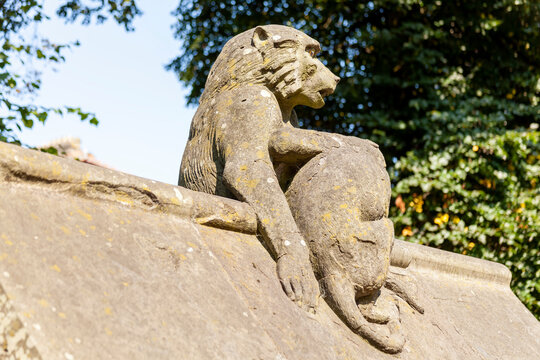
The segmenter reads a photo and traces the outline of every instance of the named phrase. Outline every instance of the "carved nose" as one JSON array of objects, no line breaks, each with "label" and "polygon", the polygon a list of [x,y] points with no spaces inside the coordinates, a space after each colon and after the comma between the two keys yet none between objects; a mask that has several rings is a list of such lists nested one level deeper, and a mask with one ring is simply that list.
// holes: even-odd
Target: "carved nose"
[{"label": "carved nose", "polygon": [[341,77],[335,76],[334,81],[335,79],[336,86],[338,84],[341,79],[339,78]]}]

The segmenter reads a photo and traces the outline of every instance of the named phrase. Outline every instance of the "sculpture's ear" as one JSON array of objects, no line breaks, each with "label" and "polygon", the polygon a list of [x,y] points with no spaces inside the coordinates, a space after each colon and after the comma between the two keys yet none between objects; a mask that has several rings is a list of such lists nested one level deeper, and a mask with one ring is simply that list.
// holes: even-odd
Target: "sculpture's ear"
[{"label": "sculpture's ear", "polygon": [[266,31],[263,27],[259,26],[255,28],[252,39],[253,46],[260,50],[270,45],[272,45],[272,41],[271,34]]}]

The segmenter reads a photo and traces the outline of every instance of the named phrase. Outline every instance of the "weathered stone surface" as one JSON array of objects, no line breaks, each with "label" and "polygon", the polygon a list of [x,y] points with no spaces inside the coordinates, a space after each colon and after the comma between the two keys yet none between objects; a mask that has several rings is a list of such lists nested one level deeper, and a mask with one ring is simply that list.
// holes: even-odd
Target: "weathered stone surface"
[{"label": "weathered stone surface", "polygon": [[395,242],[389,273],[414,275],[425,312],[421,317],[404,301],[399,300],[403,331],[408,335],[403,351],[397,356],[380,352],[350,330],[324,302],[315,315],[307,313],[287,299],[277,278],[274,261],[254,234],[254,212],[243,203],[199,193],[0,143],[0,281],[4,294],[0,294],[0,332],[8,359],[146,359],[155,358],[204,359],[540,359],[540,324],[509,290],[510,273],[502,265],[409,243]]}]

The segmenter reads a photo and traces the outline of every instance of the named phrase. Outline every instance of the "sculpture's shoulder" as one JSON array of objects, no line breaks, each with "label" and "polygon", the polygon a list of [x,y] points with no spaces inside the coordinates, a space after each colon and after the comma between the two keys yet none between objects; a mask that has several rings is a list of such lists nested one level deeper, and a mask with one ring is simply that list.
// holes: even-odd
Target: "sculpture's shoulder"
[{"label": "sculpture's shoulder", "polygon": [[223,91],[220,93],[212,100],[209,102],[215,104],[216,109],[221,110],[231,109],[232,111],[237,110],[254,110],[258,108],[269,108],[275,110],[279,110],[279,104],[274,94],[266,86],[258,84],[253,85],[249,84],[245,84],[232,89]]},{"label": "sculpture's shoulder", "polygon": [[210,104],[213,104],[210,115],[215,123],[216,129],[225,131],[228,127],[231,129],[243,128],[257,125],[266,128],[272,129],[283,125],[281,112],[279,104],[274,94],[266,87],[262,85],[243,85],[236,88],[224,91],[217,95],[214,99],[210,100]]}]

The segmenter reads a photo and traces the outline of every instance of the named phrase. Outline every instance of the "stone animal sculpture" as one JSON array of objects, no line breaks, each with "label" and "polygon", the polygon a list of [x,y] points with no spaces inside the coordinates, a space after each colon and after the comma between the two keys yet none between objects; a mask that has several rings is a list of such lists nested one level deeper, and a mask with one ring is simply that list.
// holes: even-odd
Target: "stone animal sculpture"
[{"label": "stone animal sculpture", "polygon": [[[287,296],[304,309],[314,312],[320,295],[319,286],[310,262],[310,249],[291,212],[284,190],[298,167],[319,154],[344,147],[352,147],[374,159],[384,168],[384,161],[376,144],[359,138],[299,129],[293,108],[299,104],[320,109],[324,104],[324,97],[333,92],[339,80],[315,56],[320,50],[320,44],[303,33],[292,28],[278,25],[267,25],[246,31],[228,41],[212,67],[197,111],[192,122],[189,137],[180,168],[179,185],[195,190],[237,199],[249,203],[257,215],[259,231],[267,247],[276,259],[278,277]],[[379,288],[385,277],[388,266],[388,254],[391,244],[391,223],[383,219],[371,225],[374,239],[360,238],[380,246],[380,254],[368,259],[358,258],[357,268],[365,267],[362,261],[379,262],[369,269],[375,274],[376,281],[365,280],[366,291]],[[383,349],[396,349],[400,344],[391,336],[384,340],[358,317],[358,324],[349,322],[349,326]],[[340,297],[334,297],[334,309],[345,321],[352,312],[339,306],[349,306],[350,302],[340,302]],[[321,248],[331,244],[329,240],[320,240]],[[324,194],[309,194],[322,201]],[[331,281],[325,281],[325,286],[332,286]],[[385,317],[378,322],[386,322]],[[315,261],[316,266],[323,264]]]},{"label": "stone animal sculpture", "polygon": [[[312,265],[327,302],[349,327],[383,351],[393,353],[401,351],[405,340],[400,325],[398,303],[392,293],[382,288],[387,281],[394,231],[392,221],[387,218],[391,193],[389,177],[378,154],[351,146],[346,146],[326,151],[313,158],[298,171],[286,193],[294,218],[310,249]],[[419,311],[424,312],[412,295],[404,291],[398,279],[391,279],[387,285]]]}]

